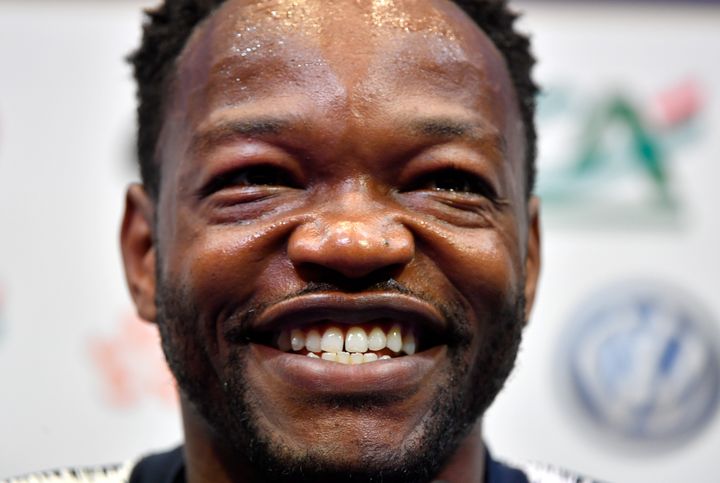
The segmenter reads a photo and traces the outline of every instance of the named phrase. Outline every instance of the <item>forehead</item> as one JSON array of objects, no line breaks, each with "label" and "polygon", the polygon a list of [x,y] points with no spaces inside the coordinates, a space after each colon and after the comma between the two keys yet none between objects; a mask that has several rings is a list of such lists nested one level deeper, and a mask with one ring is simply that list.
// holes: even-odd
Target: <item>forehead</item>
[{"label": "forehead", "polygon": [[204,102],[218,103],[241,100],[245,95],[257,95],[259,87],[273,88],[278,82],[308,88],[315,82],[318,98],[348,95],[380,96],[401,79],[405,92],[435,90],[454,96],[459,94],[484,95],[512,102],[514,92],[502,57],[489,39],[454,3],[444,0],[273,0],[262,1],[229,0],[196,29],[179,61],[178,82],[183,89],[204,94]]},{"label": "forehead", "polygon": [[[383,44],[387,39],[386,34],[419,33],[424,37],[446,38],[453,41],[476,29],[472,21],[463,15],[460,9],[448,0],[246,0],[227,0],[211,17],[204,30],[217,41],[225,43],[229,35],[239,44],[245,39],[254,40],[258,35],[282,37],[288,36],[301,37],[322,47],[339,46],[361,40],[368,47],[377,45],[373,38]],[[251,45],[248,54],[253,50]]]}]

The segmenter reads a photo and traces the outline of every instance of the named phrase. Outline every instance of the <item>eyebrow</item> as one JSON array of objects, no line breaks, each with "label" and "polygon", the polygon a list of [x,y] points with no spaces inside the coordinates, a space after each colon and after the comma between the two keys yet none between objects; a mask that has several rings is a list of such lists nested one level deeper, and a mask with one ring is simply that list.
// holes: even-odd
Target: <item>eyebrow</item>
[{"label": "eyebrow", "polygon": [[425,136],[440,137],[467,137],[468,133],[472,131],[473,127],[470,123],[464,122],[460,122],[448,119],[425,119],[427,120],[413,121],[413,130]]},{"label": "eyebrow", "polygon": [[223,122],[213,126],[194,135],[190,143],[190,152],[197,154],[206,151],[213,146],[225,143],[240,137],[249,137],[280,134],[283,130],[287,129],[290,124],[290,119],[262,117],[256,118],[242,119]]},{"label": "eyebrow", "polygon": [[470,121],[460,120],[444,117],[431,117],[431,118],[411,120],[409,123],[410,130],[415,133],[426,137],[453,140],[457,139],[464,140],[490,146],[496,149],[502,154],[506,153],[506,144],[505,137],[495,129],[481,123]]},{"label": "eyebrow", "polygon": [[[433,139],[454,140],[464,140],[492,148],[502,156],[506,155],[506,144],[505,137],[495,129],[478,122],[454,119],[447,117],[428,117],[430,118],[413,119],[400,121],[414,134]],[[240,119],[222,122],[194,135],[190,144],[190,152],[195,155],[205,152],[214,146],[228,142],[238,138],[273,135],[277,135],[290,128],[292,122],[291,118],[261,117]]]}]

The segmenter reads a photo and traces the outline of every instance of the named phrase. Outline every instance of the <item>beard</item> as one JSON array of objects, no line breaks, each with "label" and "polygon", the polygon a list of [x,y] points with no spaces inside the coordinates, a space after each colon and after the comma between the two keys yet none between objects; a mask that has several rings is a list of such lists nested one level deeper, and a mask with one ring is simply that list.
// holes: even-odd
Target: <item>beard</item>
[{"label": "beard", "polygon": [[[233,337],[233,350],[220,370],[213,365],[208,340],[215,340],[215,334],[202,334],[200,316],[189,291],[158,278],[157,317],[164,353],[184,397],[206,421],[217,439],[233,455],[250,463],[258,480],[271,483],[295,483],[303,481],[318,483],[345,481],[375,483],[428,482],[439,473],[502,388],[514,365],[524,325],[525,302],[522,291],[479,330],[468,320],[465,309],[459,304],[430,302],[440,309],[451,328],[446,341],[450,362],[438,387],[431,408],[401,447],[391,449],[370,444],[364,447],[359,460],[354,462],[340,461],[310,447],[299,452],[284,444],[282,438],[258,424],[262,406],[249,384],[245,372],[248,342],[239,337]],[[361,412],[376,409],[381,402],[369,397],[339,397],[324,403]],[[393,279],[370,287],[367,291],[397,292],[430,301],[427,297],[406,288]],[[322,291],[339,290],[328,285],[311,283],[305,289],[286,298]],[[247,319],[263,310],[264,306],[245,307],[238,316]],[[480,340],[478,349],[471,349],[473,336]]]}]

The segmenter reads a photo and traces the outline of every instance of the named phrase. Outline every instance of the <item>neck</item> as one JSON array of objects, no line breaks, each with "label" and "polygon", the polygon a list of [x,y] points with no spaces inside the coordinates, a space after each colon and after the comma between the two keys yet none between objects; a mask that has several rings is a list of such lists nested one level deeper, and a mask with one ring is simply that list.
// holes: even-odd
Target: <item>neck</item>
[{"label": "neck", "polygon": [[[185,438],[185,467],[187,483],[257,483],[261,481],[247,460],[236,454],[230,454],[214,436],[214,432],[186,399],[181,396],[181,405]],[[485,446],[482,439],[481,420],[478,420],[472,430],[462,442],[445,467],[435,479],[450,483],[483,482],[485,469]]]}]

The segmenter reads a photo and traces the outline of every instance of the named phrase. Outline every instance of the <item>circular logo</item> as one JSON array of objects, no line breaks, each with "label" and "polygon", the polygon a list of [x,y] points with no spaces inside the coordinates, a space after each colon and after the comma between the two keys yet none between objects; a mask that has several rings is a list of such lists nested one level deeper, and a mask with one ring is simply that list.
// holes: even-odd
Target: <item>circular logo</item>
[{"label": "circular logo", "polygon": [[630,442],[645,443],[666,443],[683,440],[699,432],[715,414],[720,398],[720,352],[717,333],[712,321],[696,301],[674,288],[639,282],[617,285],[596,294],[583,304],[573,320],[562,350],[561,366],[573,401],[589,419],[612,434]]}]

